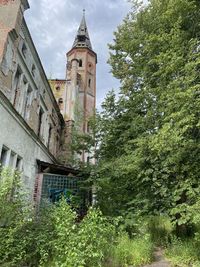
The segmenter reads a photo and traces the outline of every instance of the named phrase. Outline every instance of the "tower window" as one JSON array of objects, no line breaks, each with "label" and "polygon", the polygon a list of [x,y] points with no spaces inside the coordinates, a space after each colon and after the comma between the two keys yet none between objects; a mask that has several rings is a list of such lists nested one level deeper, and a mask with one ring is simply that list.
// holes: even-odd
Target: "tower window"
[{"label": "tower window", "polygon": [[63,99],[61,98],[58,99],[58,104],[62,104],[63,103]]},{"label": "tower window", "polygon": [[86,38],[84,35],[79,35],[78,38],[79,43],[80,42],[84,42]]},{"label": "tower window", "polygon": [[82,59],[79,59],[79,67],[82,67],[83,65]]},{"label": "tower window", "polygon": [[91,79],[89,79],[88,82],[88,86],[91,87]]},{"label": "tower window", "polygon": [[60,91],[60,86],[56,86],[56,91]]}]

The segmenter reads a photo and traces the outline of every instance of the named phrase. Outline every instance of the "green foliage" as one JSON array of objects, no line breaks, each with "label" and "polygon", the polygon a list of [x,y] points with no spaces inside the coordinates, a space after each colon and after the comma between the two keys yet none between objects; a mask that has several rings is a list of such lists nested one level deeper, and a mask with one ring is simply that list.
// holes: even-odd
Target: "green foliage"
[{"label": "green foliage", "polygon": [[173,265],[172,266],[186,267],[188,266],[199,267],[200,265],[200,245],[197,241],[196,243],[195,240],[191,239],[183,241],[176,239],[174,239],[171,245],[166,251],[166,256],[170,261]]},{"label": "green foliage", "polygon": [[143,236],[142,238],[130,239],[124,232],[124,234],[118,237],[114,246],[112,246],[109,252],[109,253],[106,266],[113,267],[125,267],[130,266],[130,265],[135,267],[143,265],[151,262],[153,258],[153,245],[148,236]]},{"label": "green foliage", "polygon": [[150,235],[151,240],[155,245],[160,246],[164,246],[168,245],[171,240],[172,236],[173,227],[171,222],[169,218],[165,216],[151,216],[148,220],[147,226],[147,230]]},{"label": "green foliage", "polygon": [[78,267],[83,266],[92,267],[101,266],[106,251],[110,242],[113,242],[115,234],[115,228],[114,224],[104,217],[98,209],[90,209],[86,217],[78,224],[77,214],[67,204],[65,198],[55,205],[50,205],[40,210],[38,214],[34,214],[31,208],[27,203],[27,196],[22,191],[22,187],[20,181],[20,175],[7,170],[1,172],[0,201],[0,265],[8,267],[35,266],[34,267],[56,266],[63,267]]},{"label": "green foliage", "polygon": [[53,244],[54,248],[54,258],[52,266],[65,266],[69,267],[90,266],[101,266],[101,263],[104,257],[104,254],[110,241],[111,243],[114,235],[114,227],[104,218],[102,216],[100,210],[90,209],[87,215],[80,224],[75,224],[76,214],[66,204],[63,199],[55,210],[55,214],[54,215],[56,228],[57,238]]},{"label": "green foliage", "polygon": [[105,214],[122,215],[126,212],[136,215],[152,215],[166,214],[170,216],[177,228],[177,234],[187,234],[187,227],[192,221],[192,215],[190,209],[195,203],[199,194],[200,129],[199,116],[200,105],[199,96],[199,86],[200,78],[199,73],[200,51],[199,46],[200,26],[200,1],[176,0],[151,0],[148,6],[133,10],[115,32],[114,44],[110,45],[110,62],[114,76],[121,81],[121,86],[119,98],[111,91],[104,102],[100,122],[101,144],[99,148],[99,161],[96,176],[99,204]]}]

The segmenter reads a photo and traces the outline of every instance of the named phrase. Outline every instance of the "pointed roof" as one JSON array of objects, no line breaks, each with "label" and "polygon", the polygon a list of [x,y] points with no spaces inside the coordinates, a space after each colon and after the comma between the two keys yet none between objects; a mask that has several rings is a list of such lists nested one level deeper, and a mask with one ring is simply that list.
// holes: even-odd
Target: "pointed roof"
[{"label": "pointed roof", "polygon": [[81,47],[86,48],[84,47],[91,49],[92,51],[92,46],[91,44],[89,35],[86,23],[85,16],[85,10],[83,10],[83,16],[78,30],[76,35],[75,40],[73,44],[72,48]]}]

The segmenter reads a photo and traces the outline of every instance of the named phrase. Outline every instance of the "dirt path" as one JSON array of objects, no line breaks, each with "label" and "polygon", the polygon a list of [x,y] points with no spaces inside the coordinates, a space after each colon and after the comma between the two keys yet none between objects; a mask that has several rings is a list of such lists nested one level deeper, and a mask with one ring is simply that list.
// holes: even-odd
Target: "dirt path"
[{"label": "dirt path", "polygon": [[154,254],[155,260],[155,262],[149,265],[142,266],[145,267],[170,267],[170,263],[164,258],[163,254],[163,250],[161,248],[157,248]]}]

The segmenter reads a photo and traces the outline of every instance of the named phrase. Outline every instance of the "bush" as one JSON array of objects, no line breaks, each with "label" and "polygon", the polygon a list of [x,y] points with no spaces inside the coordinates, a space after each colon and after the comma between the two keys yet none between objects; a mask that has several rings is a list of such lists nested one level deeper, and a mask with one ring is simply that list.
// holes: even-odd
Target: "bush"
[{"label": "bush", "polygon": [[0,266],[11,267],[32,266],[36,267],[38,266],[42,267],[46,266],[57,267],[81,267],[79,266],[96,267],[101,266],[104,256],[110,242],[114,239],[115,231],[115,227],[104,217],[98,209],[90,209],[87,215],[81,223],[77,223],[77,215],[67,203],[65,198],[55,205],[50,205],[41,211],[37,215],[33,213],[31,207],[27,202],[27,197],[23,192],[20,180],[20,175],[11,171],[6,169],[1,172],[0,183]]},{"label": "bush", "polygon": [[109,254],[107,259],[107,263],[105,263],[105,266],[110,267],[123,267],[128,266],[130,265],[135,267],[143,265],[151,262],[153,258],[153,245],[148,236],[141,238],[130,239],[127,234],[123,233],[125,234],[119,236],[116,242],[110,249]]},{"label": "bush", "polygon": [[25,242],[21,236],[21,231],[25,225],[31,221],[32,215],[32,211],[30,207],[26,204],[25,195],[22,191],[21,181],[19,173],[10,170],[6,168],[6,169],[1,170],[0,177],[0,245],[0,264],[6,263],[6,266],[18,266],[18,261],[21,261],[24,256],[25,252]]},{"label": "bush", "polygon": [[85,266],[89,267],[100,266],[104,257],[105,252],[109,244],[112,240],[114,236],[114,227],[102,216],[101,212],[97,209],[90,209],[87,215],[80,224],[75,224],[76,219],[76,215],[70,208],[66,203],[65,200],[62,200],[55,209],[54,214],[55,223],[57,239],[53,241],[54,253],[54,258],[50,266],[57,266],[76,267]]},{"label": "bush", "polygon": [[193,239],[189,239],[184,241],[182,241],[179,239],[173,239],[173,240],[170,246],[167,248],[165,253],[167,258],[172,262],[173,266],[177,266],[184,267],[193,266],[200,267],[200,244]]}]

